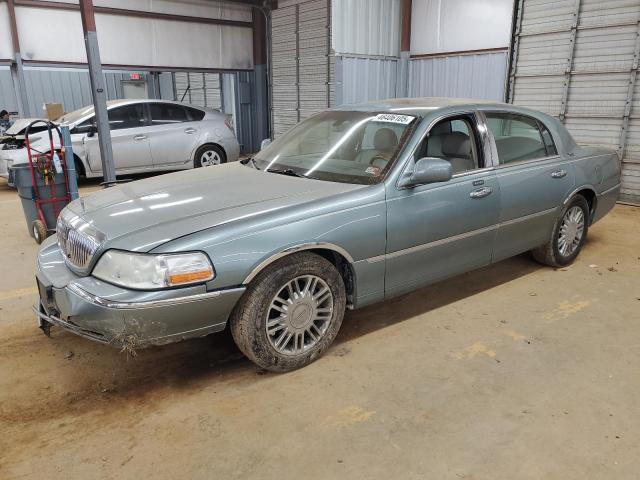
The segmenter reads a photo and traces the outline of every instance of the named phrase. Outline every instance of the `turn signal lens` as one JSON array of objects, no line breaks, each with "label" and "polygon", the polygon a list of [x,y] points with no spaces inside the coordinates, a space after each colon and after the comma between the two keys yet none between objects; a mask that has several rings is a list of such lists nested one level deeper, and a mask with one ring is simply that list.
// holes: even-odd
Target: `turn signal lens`
[{"label": "turn signal lens", "polygon": [[210,270],[170,275],[169,278],[169,285],[177,285],[181,284],[190,283],[209,280],[213,278],[213,271],[209,269]]}]

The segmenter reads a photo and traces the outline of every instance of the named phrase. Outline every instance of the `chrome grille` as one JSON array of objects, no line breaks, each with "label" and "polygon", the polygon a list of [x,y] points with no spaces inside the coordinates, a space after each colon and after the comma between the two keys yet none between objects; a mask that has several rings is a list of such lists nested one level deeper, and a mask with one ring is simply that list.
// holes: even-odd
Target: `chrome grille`
[{"label": "chrome grille", "polygon": [[[57,230],[58,244],[65,257],[65,260],[73,266],[83,269],[89,266],[94,255],[100,246],[102,235],[78,217],[68,219],[69,215],[64,212],[58,217]],[[92,234],[85,234],[82,230],[89,230]]]}]

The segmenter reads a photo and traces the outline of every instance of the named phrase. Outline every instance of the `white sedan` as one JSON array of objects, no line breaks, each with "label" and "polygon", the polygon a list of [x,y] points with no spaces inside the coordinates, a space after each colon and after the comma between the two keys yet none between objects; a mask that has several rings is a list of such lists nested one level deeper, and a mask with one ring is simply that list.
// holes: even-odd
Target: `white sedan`
[{"label": "white sedan", "polygon": [[[180,170],[219,164],[238,160],[239,148],[230,118],[219,111],[183,104],[178,102],[154,100],[115,100],[107,102],[114,161],[117,175],[158,171]],[[103,176],[93,105],[64,115],[57,119],[56,123],[69,126],[76,166],[79,175],[87,178]],[[9,166],[28,163],[24,139],[24,129],[33,119],[22,119],[13,124],[0,141],[0,176],[7,178]],[[38,151],[46,151],[49,147],[48,134],[39,127],[30,134],[31,146]],[[54,133],[54,145],[58,147],[58,138]]]}]

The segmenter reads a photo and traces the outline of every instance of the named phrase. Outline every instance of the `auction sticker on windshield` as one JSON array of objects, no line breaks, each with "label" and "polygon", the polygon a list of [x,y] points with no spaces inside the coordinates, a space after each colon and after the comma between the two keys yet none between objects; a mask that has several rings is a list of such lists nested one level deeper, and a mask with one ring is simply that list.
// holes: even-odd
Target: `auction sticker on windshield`
[{"label": "auction sticker on windshield", "polygon": [[384,122],[394,123],[406,125],[412,122],[416,118],[408,115],[402,115],[385,113],[383,114],[379,114],[374,117],[373,121],[377,121]]}]

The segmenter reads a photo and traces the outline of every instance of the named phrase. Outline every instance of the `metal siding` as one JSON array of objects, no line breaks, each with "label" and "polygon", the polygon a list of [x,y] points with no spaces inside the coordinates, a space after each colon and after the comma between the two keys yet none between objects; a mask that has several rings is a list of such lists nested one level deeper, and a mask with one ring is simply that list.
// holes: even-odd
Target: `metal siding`
[{"label": "metal siding", "polygon": [[379,56],[399,56],[400,40],[400,0],[332,0],[332,45],[337,54],[353,54]]},{"label": "metal siding", "polygon": [[433,96],[478,98],[502,101],[504,97],[504,88],[507,63],[507,52],[500,52],[470,55],[461,55],[412,59],[409,65],[409,93],[410,97]]},{"label": "metal siding", "polygon": [[[65,111],[69,112],[92,104],[88,71],[80,69],[62,68],[27,67],[25,71],[25,78],[28,95],[29,110],[28,115],[34,117],[43,117],[45,113],[42,106],[46,103],[61,103]],[[9,69],[0,69],[0,98],[3,103],[0,107],[14,112],[17,108],[15,102],[15,95]],[[131,72],[122,72],[104,71],[106,93],[108,99],[115,99],[122,98],[121,80],[128,79]]]},{"label": "metal siding", "polygon": [[[113,65],[169,66],[188,69],[253,69],[252,44],[252,29],[243,26],[221,25],[184,21],[177,19],[169,20],[97,13],[96,20],[102,63]],[[16,8],[16,20],[20,34],[20,41],[24,59],[44,62],[87,63],[80,14],[76,11],[19,4]],[[243,9],[250,17],[251,7],[236,5],[235,9]]]},{"label": "metal siding", "polygon": [[11,73],[8,67],[0,67],[0,96],[1,102],[0,109],[5,109],[10,112],[17,111],[18,107],[16,102],[16,98],[13,86],[13,82],[11,77]]},{"label": "metal siding", "polygon": [[216,73],[188,72],[174,72],[175,89],[177,100],[197,106],[217,109],[221,109],[221,98],[220,75]]},{"label": "metal siding", "polygon": [[[560,117],[579,144],[604,146],[618,150],[622,157],[623,184],[622,193],[640,199],[640,86],[636,76],[640,43],[640,1],[631,0],[523,0],[521,34],[517,41],[515,72],[509,87],[514,103],[532,107]],[[570,42],[575,36],[575,48]]]},{"label": "metal siding", "polygon": [[278,136],[296,124],[301,120],[330,106],[332,101],[333,57],[329,42],[330,24],[330,0],[311,0],[282,6],[272,12],[272,98],[273,136]]},{"label": "metal siding", "polygon": [[513,9],[513,0],[413,0],[411,10],[411,54],[430,54],[501,48],[507,48],[511,33],[510,28]]},{"label": "metal siding", "polygon": [[397,59],[364,58],[354,57],[342,57],[343,78],[341,87],[342,91],[342,103],[348,104],[381,99],[391,98],[395,96],[396,81],[397,75]]}]

